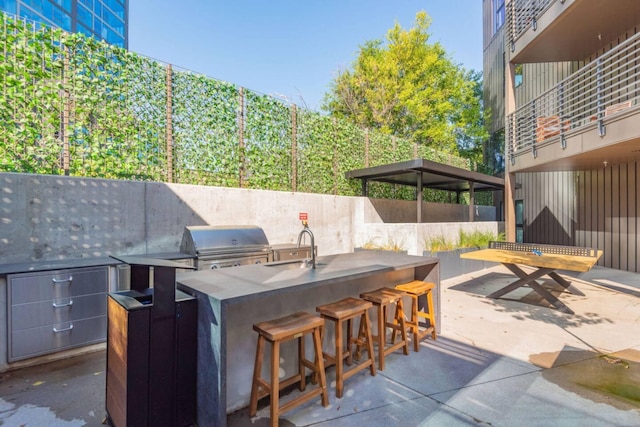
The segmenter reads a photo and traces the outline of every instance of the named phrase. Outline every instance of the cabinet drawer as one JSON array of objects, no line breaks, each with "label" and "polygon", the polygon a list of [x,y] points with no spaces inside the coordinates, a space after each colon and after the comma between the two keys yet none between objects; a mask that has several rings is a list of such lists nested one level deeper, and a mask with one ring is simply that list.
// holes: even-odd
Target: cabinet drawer
[{"label": "cabinet drawer", "polygon": [[25,273],[9,275],[8,280],[9,304],[12,305],[43,301],[58,300],[83,295],[106,293],[108,289],[108,266],[95,267],[53,271],[34,273]]},{"label": "cabinet drawer", "polygon": [[11,306],[10,325],[10,331],[15,331],[49,325],[60,324],[67,322],[77,321],[82,319],[102,316],[106,316],[106,302],[107,296],[105,292],[100,294],[88,295],[22,304],[15,305]]},{"label": "cabinet drawer", "polygon": [[65,350],[75,347],[104,341],[106,337],[107,317],[102,316],[82,320],[15,331],[11,331],[8,362],[29,358],[56,351]]}]

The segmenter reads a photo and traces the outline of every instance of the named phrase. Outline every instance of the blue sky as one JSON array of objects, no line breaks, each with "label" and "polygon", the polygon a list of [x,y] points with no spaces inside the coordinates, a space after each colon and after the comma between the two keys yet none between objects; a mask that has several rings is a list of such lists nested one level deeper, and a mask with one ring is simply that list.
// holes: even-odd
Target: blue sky
[{"label": "blue sky", "polygon": [[359,46],[368,40],[383,39],[390,28],[397,22],[405,29],[412,27],[417,11],[424,10],[432,17],[431,42],[441,42],[454,61],[469,69],[482,70],[482,43],[481,0],[253,0],[131,0],[129,4],[129,50],[262,93],[284,97],[297,104],[319,111],[325,93],[338,70],[348,68],[355,58]]}]

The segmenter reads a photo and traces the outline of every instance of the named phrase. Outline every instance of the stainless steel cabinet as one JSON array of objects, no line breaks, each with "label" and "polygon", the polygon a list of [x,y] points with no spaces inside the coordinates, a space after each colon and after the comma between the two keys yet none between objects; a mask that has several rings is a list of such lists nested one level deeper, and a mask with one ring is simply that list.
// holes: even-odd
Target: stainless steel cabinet
[{"label": "stainless steel cabinet", "polygon": [[100,342],[106,340],[106,315],[108,280],[108,266],[73,269],[8,275],[8,325],[9,329],[8,344],[8,361],[11,362],[84,345]]}]

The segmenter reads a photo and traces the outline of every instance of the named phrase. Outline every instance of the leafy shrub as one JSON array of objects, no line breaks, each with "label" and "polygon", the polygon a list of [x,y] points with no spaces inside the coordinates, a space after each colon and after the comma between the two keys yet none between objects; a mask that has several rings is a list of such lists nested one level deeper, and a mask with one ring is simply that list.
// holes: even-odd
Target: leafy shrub
[{"label": "leafy shrub", "polygon": [[475,230],[471,232],[467,232],[461,229],[459,232],[458,241],[456,242],[449,241],[444,235],[439,235],[428,238],[425,238],[424,245],[426,251],[437,252],[451,250],[459,248],[482,247],[487,247],[490,241],[504,241],[505,239],[504,233],[499,233],[497,236],[494,232]]},{"label": "leafy shrub", "polygon": [[376,239],[370,239],[360,246],[364,249],[377,250],[393,251],[398,252],[405,251],[406,249],[404,240],[396,240],[392,237],[388,235],[386,242],[381,244],[377,243]]}]

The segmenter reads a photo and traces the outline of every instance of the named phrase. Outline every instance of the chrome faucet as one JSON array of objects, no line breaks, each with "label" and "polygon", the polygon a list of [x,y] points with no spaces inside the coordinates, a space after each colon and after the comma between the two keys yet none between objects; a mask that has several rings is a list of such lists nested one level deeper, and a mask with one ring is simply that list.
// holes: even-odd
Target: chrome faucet
[{"label": "chrome faucet", "polygon": [[297,248],[300,248],[302,238],[305,233],[310,236],[311,244],[311,261],[308,258],[303,261],[303,267],[309,267],[311,262],[311,268],[314,269],[316,268],[316,260],[315,249],[314,236],[308,226],[308,222],[303,220],[304,227],[301,231],[298,236],[297,244]]}]

